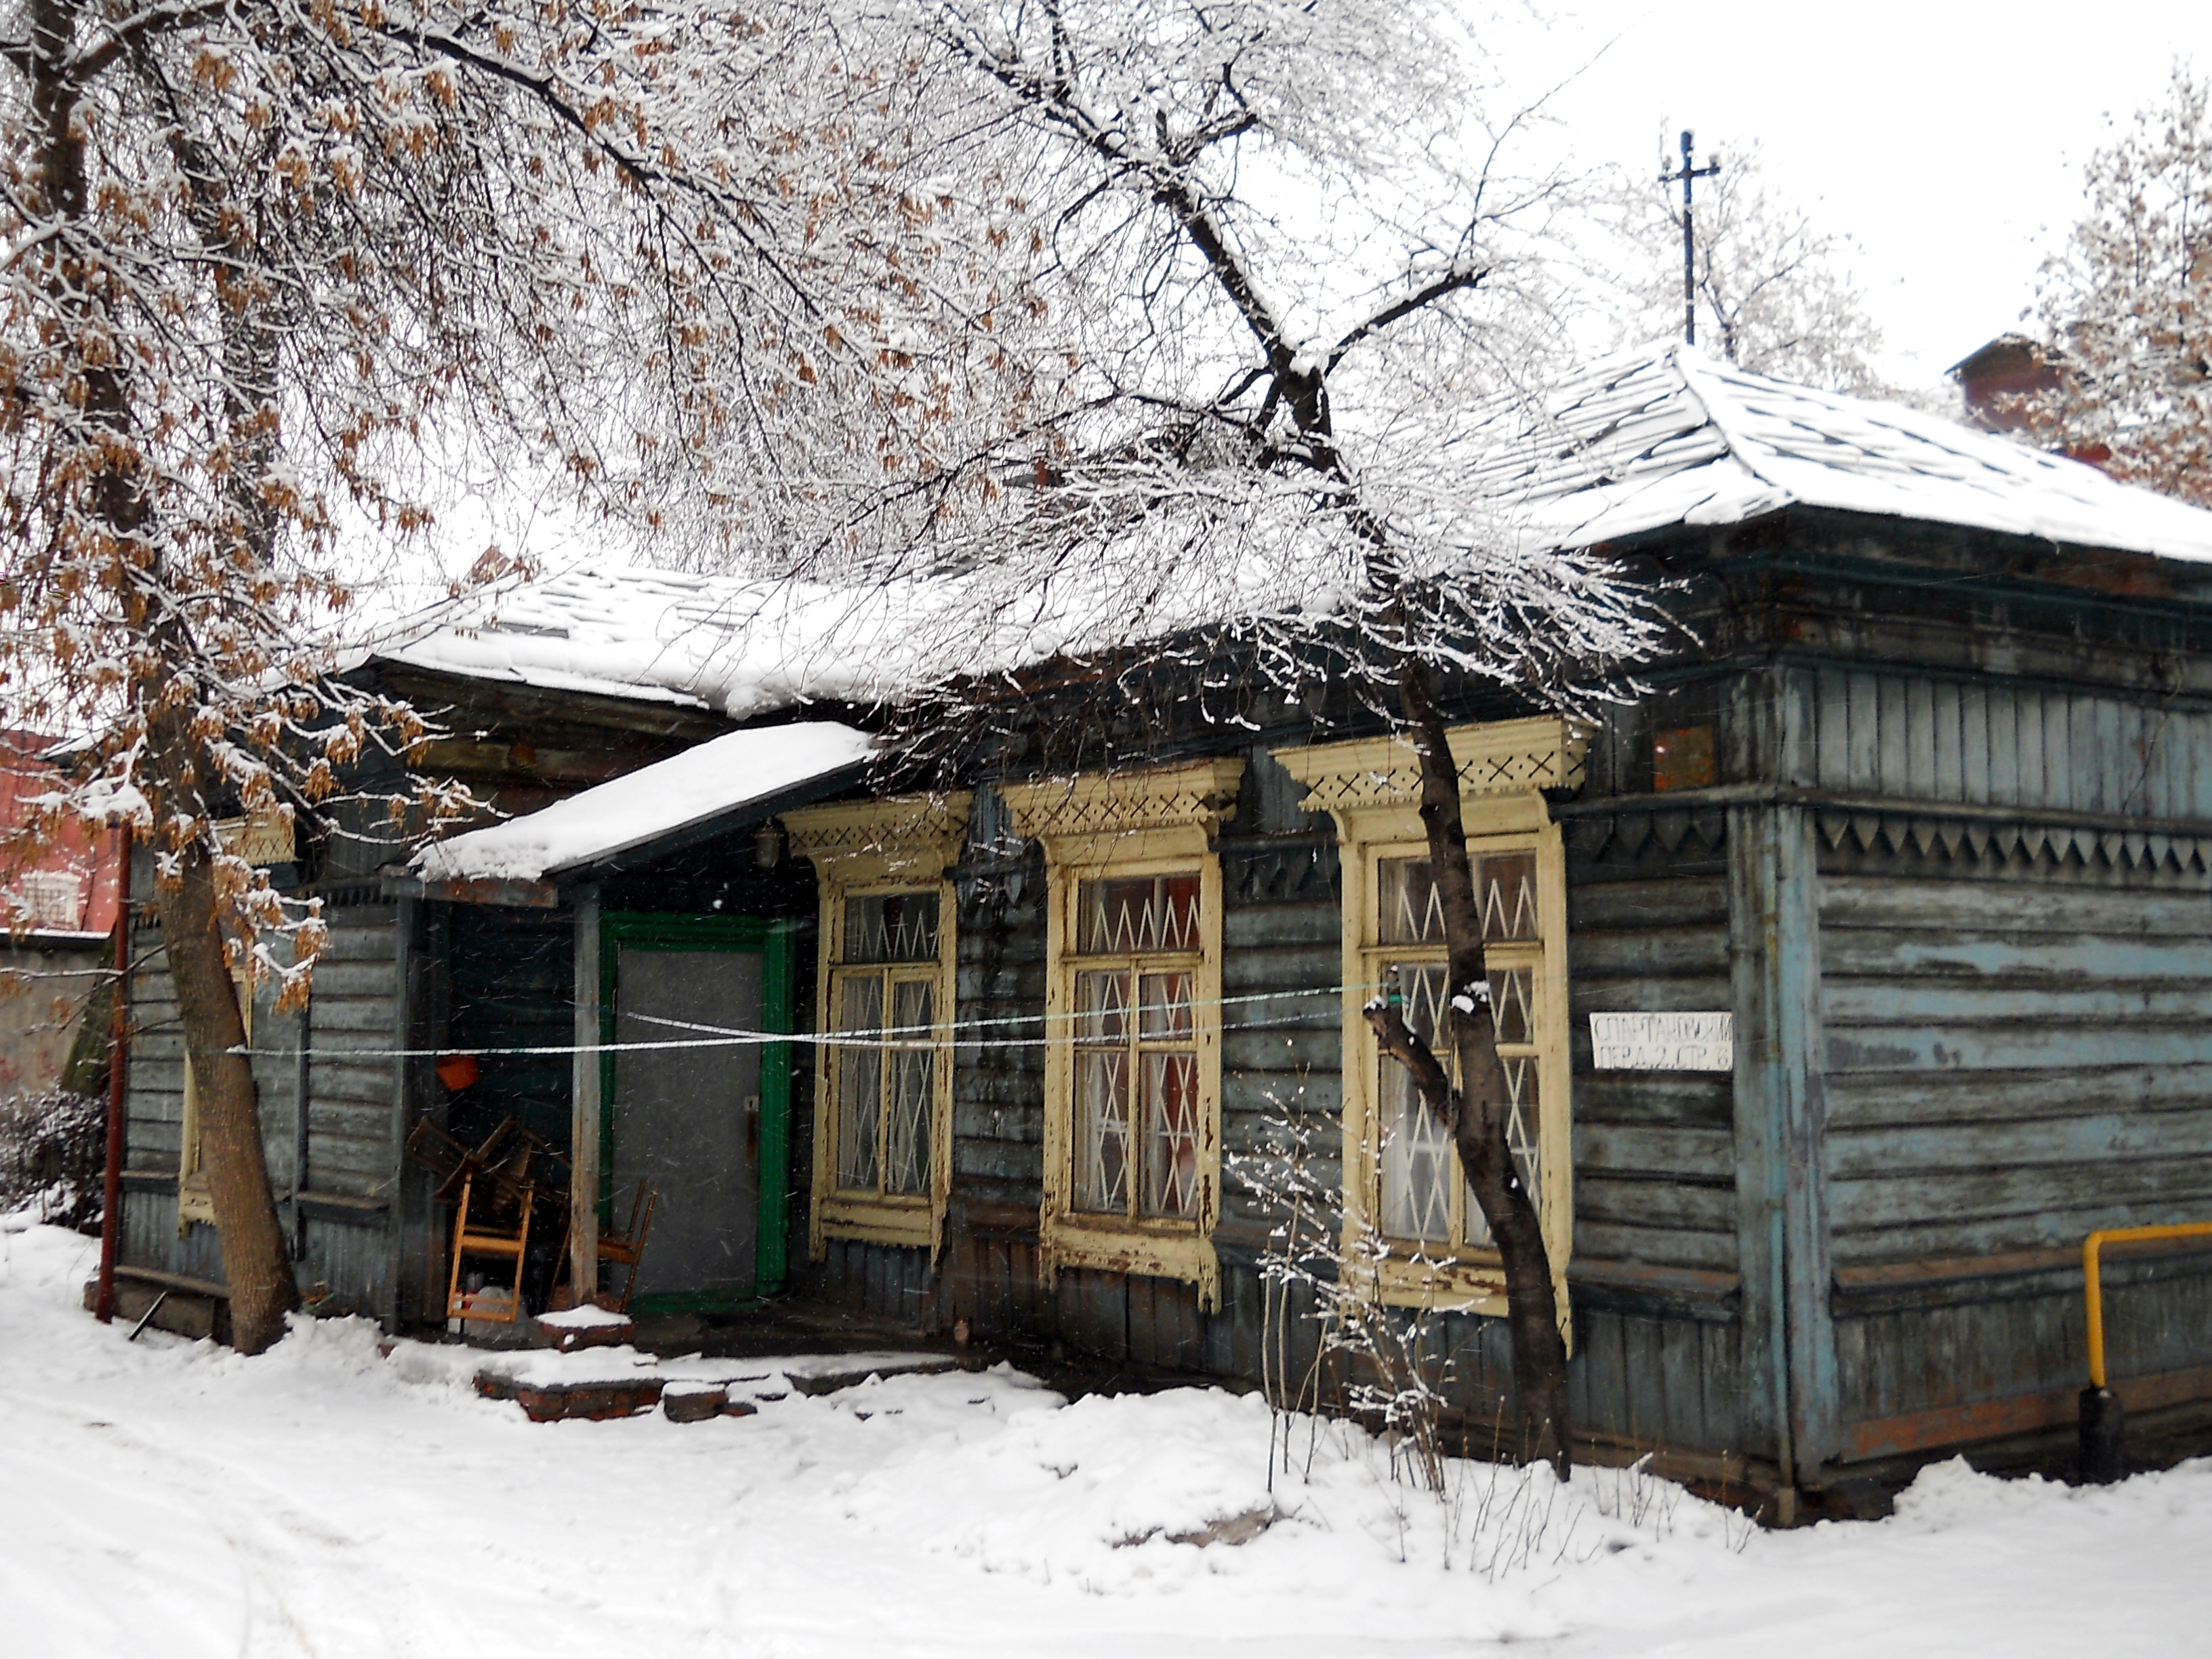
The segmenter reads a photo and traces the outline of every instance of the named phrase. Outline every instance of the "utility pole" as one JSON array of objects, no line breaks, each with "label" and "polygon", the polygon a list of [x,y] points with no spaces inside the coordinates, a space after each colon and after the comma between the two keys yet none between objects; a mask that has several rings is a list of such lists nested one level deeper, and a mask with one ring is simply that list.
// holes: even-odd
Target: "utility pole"
[{"label": "utility pole", "polygon": [[1692,187],[1695,179],[1718,175],[1721,165],[1716,161],[1701,168],[1692,166],[1693,134],[1686,129],[1680,133],[1680,171],[1662,171],[1660,182],[1664,185],[1679,181],[1682,188],[1681,224],[1683,235],[1685,343],[1695,344],[1695,246],[1692,217]]}]

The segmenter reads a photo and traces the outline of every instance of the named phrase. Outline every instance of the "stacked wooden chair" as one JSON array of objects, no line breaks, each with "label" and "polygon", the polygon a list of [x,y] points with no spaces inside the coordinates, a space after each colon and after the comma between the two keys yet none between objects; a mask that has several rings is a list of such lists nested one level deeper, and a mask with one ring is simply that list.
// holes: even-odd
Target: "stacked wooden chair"
[{"label": "stacked wooden chair", "polygon": [[[566,1161],[509,1116],[477,1146],[471,1148],[424,1119],[409,1136],[409,1153],[441,1177],[434,1200],[453,1206],[446,1316],[449,1318],[509,1325],[520,1320],[524,1308],[526,1272],[538,1189],[541,1182],[564,1194],[567,1183],[557,1173]],[[477,1271],[476,1264],[489,1264],[481,1285],[464,1289],[464,1279]]]}]

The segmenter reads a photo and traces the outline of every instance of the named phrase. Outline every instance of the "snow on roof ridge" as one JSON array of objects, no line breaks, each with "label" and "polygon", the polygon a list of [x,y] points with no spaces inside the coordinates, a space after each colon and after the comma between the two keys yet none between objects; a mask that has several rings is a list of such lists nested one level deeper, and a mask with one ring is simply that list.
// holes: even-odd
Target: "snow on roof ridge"
[{"label": "snow on roof ridge", "polygon": [[[1550,469],[1541,483],[1509,468],[1498,482],[1541,504],[1534,520],[1562,544],[1594,543],[1670,526],[1741,522],[1792,504],[1954,525],[2085,548],[2106,548],[2191,562],[2212,561],[2212,513],[2116,479],[2078,462],[1906,405],[1797,385],[1717,360],[1681,342],[1654,343],[1611,354],[1561,382],[1548,403],[1557,419],[1583,439],[1571,451],[1583,470],[1579,483]],[[1605,393],[1632,385],[1643,375],[1662,385],[1628,416],[1606,404]],[[1621,447],[1653,432],[1673,434],[1674,457]],[[1685,438],[1694,430],[1709,429],[1718,453],[1700,454]],[[1662,411],[1670,400],[1680,405],[1671,423]]]},{"label": "snow on roof ridge", "polygon": [[1694,400],[1732,458],[1760,483],[1793,501],[1797,497],[1785,486],[1765,476],[1745,453],[1745,442],[1723,414],[1725,404],[1718,375],[1708,380],[1705,372],[1719,366],[1707,353],[1686,341],[1672,340],[1666,343],[1664,357],[1681,381],[1684,395]]}]

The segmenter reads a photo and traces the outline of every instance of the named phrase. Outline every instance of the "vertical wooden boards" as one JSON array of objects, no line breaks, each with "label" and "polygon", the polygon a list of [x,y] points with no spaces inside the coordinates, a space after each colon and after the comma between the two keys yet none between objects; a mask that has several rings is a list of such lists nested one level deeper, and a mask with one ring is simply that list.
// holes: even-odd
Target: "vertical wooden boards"
[{"label": "vertical wooden boards", "polygon": [[920,1332],[948,1329],[956,1319],[967,1319],[976,1334],[1002,1335],[1006,1329],[983,1315],[978,1307],[977,1254],[981,1247],[970,1235],[957,1234],[933,1267],[927,1248],[833,1237],[825,1240],[818,1284],[828,1295],[870,1315]]},{"label": "vertical wooden boards", "polygon": [[1812,672],[1817,784],[1834,793],[1910,800],[2175,819],[2212,817],[2202,756],[2212,753],[2212,713],[2115,692],[2083,690],[1980,678],[1967,679],[1891,670],[1824,665]]},{"label": "vertical wooden boards", "polygon": [[582,1294],[599,1285],[598,1247],[601,1192],[602,1056],[598,1051],[603,1029],[600,902],[596,887],[580,890],[574,904],[574,1053],[570,1069],[572,1184],[569,1200],[570,1281]]},{"label": "vertical wooden boards", "polygon": [[[1813,822],[1802,807],[1762,804],[1730,808],[1729,830],[1731,978],[1736,1022],[1735,1085],[1738,1236],[1742,1292],[1746,1449],[1774,1457],[1790,1484],[1833,1455],[1837,1443],[1836,1356],[1830,1303],[1820,1057],[1818,882]],[[1770,753],[1786,753],[1811,736],[1803,677],[1775,671],[1762,738]]]},{"label": "vertical wooden boards", "polygon": [[419,975],[413,970],[420,927],[421,901],[403,897],[394,905],[391,1046],[393,1050],[390,1102],[389,1167],[385,1183],[386,1270],[380,1300],[382,1321],[386,1329],[396,1329],[400,1323],[404,1255],[410,1242],[421,1251],[422,1228],[410,1217],[405,1198],[410,1185],[404,1145],[410,1130],[417,1092],[414,1083],[425,1071],[409,1051],[416,1049],[420,1020]]}]

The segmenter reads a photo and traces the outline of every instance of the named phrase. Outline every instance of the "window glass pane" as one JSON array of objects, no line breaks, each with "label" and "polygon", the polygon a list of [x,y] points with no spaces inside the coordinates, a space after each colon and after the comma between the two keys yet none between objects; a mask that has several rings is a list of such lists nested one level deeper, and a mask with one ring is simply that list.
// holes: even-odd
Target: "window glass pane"
[{"label": "window glass pane", "polygon": [[1075,1159],[1074,1205],[1077,1209],[1097,1212],[1125,1213],[1128,1207],[1128,1054],[1122,1049],[1079,1049],[1075,1054],[1074,1151]]},{"label": "window glass pane", "polygon": [[1531,1006],[1532,970],[1525,966],[1494,969],[1489,975],[1492,1009],[1496,1024],[1496,1041],[1502,1045],[1526,1044],[1534,1042]]},{"label": "window glass pane", "polygon": [[[884,1191],[917,1196],[928,1191],[935,1068],[933,1048],[924,1046],[900,1047],[886,1054],[887,1079],[883,1152]],[[894,982],[891,1026],[902,1034],[896,1040],[903,1043],[927,1042],[924,1034],[933,1023],[933,983],[924,979]]]},{"label": "window glass pane", "polygon": [[1199,1212],[1199,1117],[1196,1056],[1188,1052],[1155,1052],[1143,1054],[1146,1133],[1144,1213],[1152,1217],[1195,1218]]},{"label": "window glass pane", "polygon": [[1380,1117],[1383,1224],[1385,1232],[1393,1237],[1431,1242],[1448,1241],[1450,1149],[1443,1122],[1420,1103],[1409,1073],[1395,1060],[1384,1060]]},{"label": "window glass pane", "polygon": [[[1541,1206],[1540,1124],[1538,1061],[1533,1057],[1504,1058],[1501,1061],[1508,1091],[1507,1139],[1525,1190]],[[1467,1243],[1489,1246],[1493,1240],[1470,1187],[1465,1199]]]},{"label": "window glass pane", "polygon": [[[877,1048],[840,1048],[838,1063],[836,1184],[842,1188],[875,1191],[878,1183],[883,1050]],[[878,975],[846,975],[840,983],[837,1010],[839,1030],[872,1033],[881,1027],[883,981]]]},{"label": "window glass pane", "polygon": [[[1421,1102],[1408,1069],[1387,1055],[1381,1061],[1379,1119],[1384,1231],[1395,1237],[1440,1243],[1449,1241],[1451,1149],[1443,1121]],[[1395,964],[1389,971],[1404,999],[1404,1014],[1408,1026],[1425,1041],[1431,1041],[1439,1028],[1448,975],[1443,964]]]},{"label": "window glass pane", "polygon": [[1090,970],[1076,975],[1077,1007],[1075,1041],[1084,1043],[1109,1042],[1118,1044],[1127,1042],[1130,974],[1126,970]]},{"label": "window glass pane", "polygon": [[930,1170],[930,1130],[934,1071],[933,1058],[928,1050],[901,1049],[888,1054],[890,1108],[885,1119],[884,1138],[884,1191],[893,1194],[920,1196],[928,1190]]},{"label": "window glass pane", "polygon": [[1140,975],[1139,1036],[1143,1041],[1187,1041],[1192,1036],[1194,1026],[1193,1000],[1194,976],[1188,972]]},{"label": "window glass pane", "polygon": [[1539,935],[1535,888],[1535,860],[1533,854],[1493,855],[1480,860],[1476,875],[1483,918],[1483,936],[1486,942],[1514,939],[1535,939]]},{"label": "window glass pane", "polygon": [[1431,861],[1425,858],[1395,858],[1377,861],[1378,941],[1385,945],[1443,944],[1445,936],[1441,903],[1431,874]]},{"label": "window glass pane", "polygon": [[933,1024],[933,982],[924,978],[898,981],[892,985],[893,1012],[890,1025],[897,1035],[896,1040],[904,1042],[926,1042],[932,1040],[931,1028]]},{"label": "window glass pane", "polygon": [[[1434,1049],[1443,1029],[1449,975],[1446,965],[1441,963],[1392,964],[1387,971],[1402,999],[1402,1014],[1411,1031]],[[1439,1054],[1448,1068],[1452,1062],[1449,1054]]]},{"label": "window glass pane", "polygon": [[852,963],[933,961],[938,954],[938,895],[934,890],[853,896],[846,901],[842,961]]},{"label": "window glass pane", "polygon": [[1196,872],[1152,876],[1085,880],[1078,884],[1078,953],[1085,955],[1186,952],[1199,949],[1200,875]]}]

